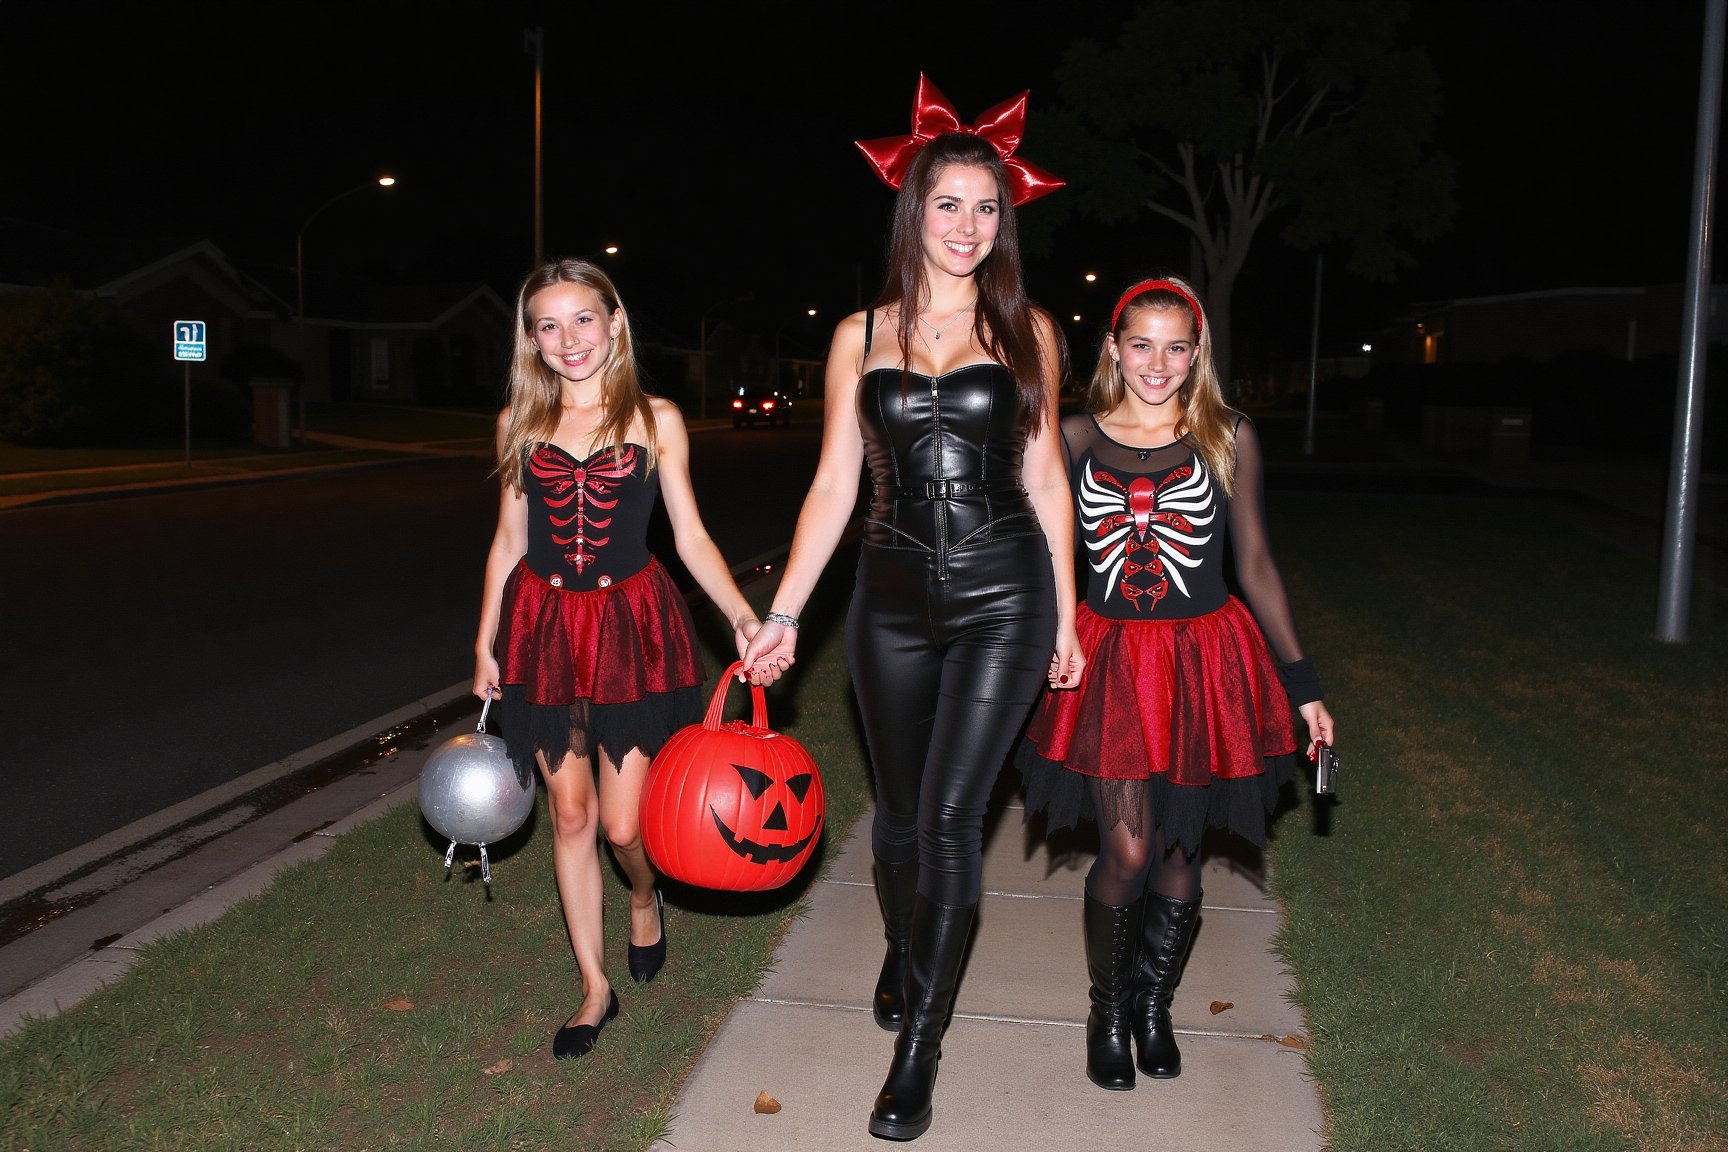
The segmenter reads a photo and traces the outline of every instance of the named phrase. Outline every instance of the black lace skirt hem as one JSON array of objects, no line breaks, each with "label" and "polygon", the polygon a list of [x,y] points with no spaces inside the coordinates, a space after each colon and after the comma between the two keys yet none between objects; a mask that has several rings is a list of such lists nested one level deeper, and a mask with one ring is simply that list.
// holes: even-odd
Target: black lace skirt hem
[{"label": "black lace skirt hem", "polygon": [[1206,786],[1174,785],[1162,774],[1140,779],[1103,779],[1086,776],[1039,755],[1034,745],[1023,739],[1016,750],[1015,763],[1023,779],[1025,795],[1024,821],[1043,816],[1047,833],[1074,828],[1083,820],[1105,831],[1121,823],[1137,838],[1144,836],[1143,813],[1149,811],[1167,849],[1179,846],[1189,854],[1197,853],[1206,830],[1213,827],[1238,836],[1259,848],[1265,848],[1268,824],[1284,784],[1298,775],[1295,755],[1265,757],[1265,771],[1258,775],[1232,779],[1215,779]]},{"label": "black lace skirt hem", "polygon": [[582,698],[568,705],[531,704],[522,685],[505,684],[497,718],[511,758],[520,779],[532,779],[537,753],[543,756],[550,772],[556,772],[567,753],[590,758],[597,764],[600,756],[618,766],[632,750],[653,757],[678,729],[701,721],[708,703],[701,685],[677,688],[669,692],[647,694],[639,700],[615,704],[596,704]]}]

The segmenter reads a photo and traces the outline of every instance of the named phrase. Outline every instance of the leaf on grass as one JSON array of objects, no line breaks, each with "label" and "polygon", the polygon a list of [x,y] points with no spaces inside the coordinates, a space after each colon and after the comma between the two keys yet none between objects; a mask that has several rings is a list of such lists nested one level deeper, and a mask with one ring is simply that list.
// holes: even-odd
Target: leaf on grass
[{"label": "leaf on grass", "polygon": [[1231,1009],[1235,1007],[1233,1002],[1215,1000],[1210,1003],[1210,1012],[1215,1015]]},{"label": "leaf on grass", "polygon": [[1303,1037],[1292,1034],[1288,1034],[1281,1036],[1270,1034],[1263,1034],[1260,1038],[1265,1041],[1279,1044],[1286,1047],[1298,1050],[1304,1050],[1308,1047]]},{"label": "leaf on grass", "polygon": [[775,1114],[781,1111],[782,1104],[762,1089],[756,1098],[753,1107],[754,1112],[760,1114]]},{"label": "leaf on grass", "polygon": [[385,1011],[402,1012],[411,1011],[415,1006],[412,1000],[405,997],[400,997],[384,1004],[383,1007]]},{"label": "leaf on grass", "polygon": [[493,1076],[507,1072],[513,1067],[513,1060],[506,1058],[482,1070],[484,1075]]}]

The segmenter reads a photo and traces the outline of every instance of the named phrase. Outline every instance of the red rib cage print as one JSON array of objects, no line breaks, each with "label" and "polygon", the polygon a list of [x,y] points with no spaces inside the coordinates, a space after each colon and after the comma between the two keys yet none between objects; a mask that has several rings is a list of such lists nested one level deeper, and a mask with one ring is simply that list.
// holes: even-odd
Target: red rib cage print
[{"label": "red rib cage print", "polygon": [[[530,468],[534,476],[549,487],[546,504],[554,511],[549,517],[553,528],[552,539],[558,546],[568,548],[564,559],[579,573],[597,560],[592,551],[604,547],[611,537],[593,534],[606,531],[612,523],[610,516],[599,518],[595,513],[607,513],[617,505],[616,488],[621,481],[634,473],[639,458],[636,445],[626,445],[618,454],[610,448],[600,449],[581,462],[571,463],[543,449],[535,452],[530,459]],[[557,514],[572,504],[576,506],[568,517]],[[576,531],[568,536],[559,533],[573,525]]]}]

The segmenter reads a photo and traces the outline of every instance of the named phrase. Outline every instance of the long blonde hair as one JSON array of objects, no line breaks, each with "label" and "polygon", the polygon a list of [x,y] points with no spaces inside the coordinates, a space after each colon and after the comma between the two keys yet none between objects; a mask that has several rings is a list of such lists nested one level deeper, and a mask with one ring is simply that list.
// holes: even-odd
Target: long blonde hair
[{"label": "long blonde hair", "polygon": [[1233,493],[1235,462],[1233,410],[1225,403],[1213,358],[1212,332],[1196,290],[1183,279],[1168,275],[1135,284],[1120,297],[1108,336],[1101,344],[1097,363],[1090,381],[1087,402],[1092,411],[1105,415],[1124,401],[1127,388],[1117,361],[1109,354],[1110,339],[1116,339],[1134,317],[1147,310],[1179,310],[1185,314],[1198,335],[1187,378],[1176,397],[1181,410],[1174,433],[1191,439],[1206,466],[1227,496]]},{"label": "long blonde hair", "polygon": [[584,285],[596,293],[609,320],[614,313],[621,318],[620,328],[600,377],[602,419],[595,437],[595,448],[610,447],[618,457],[634,420],[639,416],[644,428],[647,467],[652,471],[657,459],[657,440],[654,415],[637,366],[629,320],[613,283],[600,267],[580,259],[562,259],[538,265],[523,281],[517,294],[517,326],[508,381],[508,403],[504,437],[499,448],[496,473],[517,491],[523,490],[522,471],[526,453],[537,444],[549,442],[555,436],[561,416],[562,379],[545,364],[533,336],[534,319],[529,310],[535,294],[560,283]]}]

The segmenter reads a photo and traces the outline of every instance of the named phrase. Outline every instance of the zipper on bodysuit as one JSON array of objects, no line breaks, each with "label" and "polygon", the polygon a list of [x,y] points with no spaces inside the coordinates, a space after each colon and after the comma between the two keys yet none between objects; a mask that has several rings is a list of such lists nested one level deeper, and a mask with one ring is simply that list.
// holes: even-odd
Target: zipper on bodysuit
[{"label": "zipper on bodysuit", "polygon": [[[946,497],[936,500],[935,519],[937,562],[936,578],[940,584],[948,581],[948,505]],[[940,474],[943,470],[942,446],[943,442],[939,388],[940,376],[931,376],[932,419],[935,431],[934,442],[937,451],[936,470]],[[936,480],[945,480],[946,476],[938,474]]]}]

